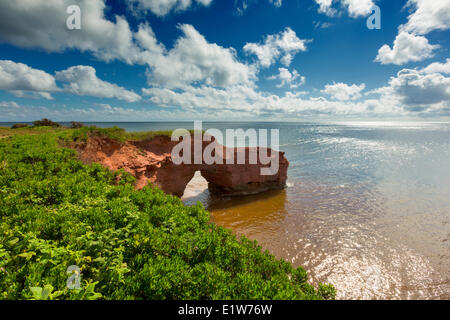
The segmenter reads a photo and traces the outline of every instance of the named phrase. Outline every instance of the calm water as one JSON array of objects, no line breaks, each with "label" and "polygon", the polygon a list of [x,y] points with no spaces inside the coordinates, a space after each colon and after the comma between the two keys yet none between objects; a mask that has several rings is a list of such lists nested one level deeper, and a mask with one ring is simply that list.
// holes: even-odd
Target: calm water
[{"label": "calm water", "polygon": [[[188,205],[200,199],[213,214],[214,222],[255,240],[278,257],[287,259],[296,266],[300,265],[306,268],[313,282],[332,282],[338,290],[338,298],[349,299],[418,299],[450,299],[450,123],[357,123],[335,124],[287,123],[204,123],[203,128],[269,128],[280,128],[280,150],[285,151],[290,162],[288,188],[283,191],[270,192],[259,195],[233,199],[212,199],[208,193],[206,181],[198,175],[190,182],[183,198]],[[158,130],[193,127],[193,123],[116,123],[128,130]],[[98,126],[112,126],[104,123]]]},{"label": "calm water", "polygon": [[204,189],[206,185],[201,177],[192,182],[185,194],[187,204],[199,199],[208,206],[216,223],[258,241],[271,252],[307,269],[314,282],[331,282],[337,287],[339,298],[350,299],[419,299],[450,299],[450,261],[449,257],[450,223],[450,123],[382,123],[322,124],[267,124],[250,124],[242,127],[272,127],[280,129],[280,147],[290,161],[289,176],[289,187],[284,191],[237,199],[211,199]]}]

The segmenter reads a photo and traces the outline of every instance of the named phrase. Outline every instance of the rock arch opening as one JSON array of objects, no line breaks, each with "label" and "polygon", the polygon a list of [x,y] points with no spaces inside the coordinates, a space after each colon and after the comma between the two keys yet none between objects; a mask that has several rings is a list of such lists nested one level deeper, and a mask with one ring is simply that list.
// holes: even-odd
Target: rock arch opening
[{"label": "rock arch opening", "polygon": [[199,201],[206,205],[209,197],[208,181],[201,175],[201,171],[197,170],[191,180],[187,184],[181,199],[185,204],[190,205],[196,204],[198,200]]}]

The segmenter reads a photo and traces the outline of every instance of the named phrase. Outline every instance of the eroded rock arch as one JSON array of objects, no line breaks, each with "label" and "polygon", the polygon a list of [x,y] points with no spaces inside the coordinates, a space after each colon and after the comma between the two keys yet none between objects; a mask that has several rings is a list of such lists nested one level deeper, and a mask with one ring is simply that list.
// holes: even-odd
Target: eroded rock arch
[{"label": "eroded rock arch", "polygon": [[[285,187],[287,178],[287,171],[289,163],[283,153],[267,149],[261,150],[272,156],[277,156],[279,165],[276,173],[272,175],[261,175],[261,168],[269,167],[260,163],[250,164],[248,155],[250,151],[259,152],[261,148],[229,148],[223,147],[223,164],[174,164],[171,155],[172,148],[179,142],[174,142],[167,136],[158,136],[146,141],[130,141],[122,143],[103,137],[91,137],[84,143],[76,146],[80,159],[86,163],[98,162],[111,170],[123,169],[136,177],[136,188],[142,188],[150,182],[169,194],[182,196],[187,185],[193,177],[196,171],[200,171],[202,176],[208,181],[208,187],[211,194],[228,195],[241,195],[254,194],[273,189],[281,189]],[[234,156],[236,160],[238,151],[245,152],[246,156],[246,162],[242,164],[226,164],[225,157]],[[202,142],[202,151],[206,146],[212,142]]]}]

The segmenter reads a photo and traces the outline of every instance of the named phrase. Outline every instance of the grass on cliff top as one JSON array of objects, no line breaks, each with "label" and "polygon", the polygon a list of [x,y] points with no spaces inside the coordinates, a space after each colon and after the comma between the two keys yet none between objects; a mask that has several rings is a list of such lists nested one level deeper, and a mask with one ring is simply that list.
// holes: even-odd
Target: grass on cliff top
[{"label": "grass on cliff top", "polygon": [[[39,134],[33,129],[33,134],[16,134],[0,140],[0,299],[329,299],[335,297],[335,289],[329,285],[320,285],[316,288],[308,284],[306,271],[300,267],[295,269],[286,261],[277,259],[254,242],[244,238],[237,239],[230,231],[210,223],[210,213],[199,204],[191,207],[184,206],[179,198],[166,195],[159,189],[148,186],[139,191],[134,189],[134,178],[123,172],[110,172],[98,164],[84,165],[78,160],[75,150],[60,147],[59,140],[80,129],[49,132],[45,129]],[[68,289],[68,266],[79,266],[81,273],[79,289]],[[117,175],[123,177],[117,184]]]},{"label": "grass on cliff top", "polygon": [[84,126],[80,128],[55,127],[45,126],[41,126],[37,127],[33,126],[29,126],[14,129],[6,127],[0,127],[0,138],[19,135],[29,135],[47,133],[61,133],[61,137],[67,139],[75,141],[82,140],[86,140],[91,136],[98,136],[107,137],[114,140],[122,142],[131,140],[135,141],[146,140],[150,139],[156,136],[166,136],[171,137],[173,131],[168,130],[164,131],[152,131],[132,132],[128,132],[124,129],[120,128],[116,126],[111,128],[100,128],[93,126]]},{"label": "grass on cliff top", "polygon": [[164,131],[149,131],[131,132],[127,132],[125,129],[115,126],[111,128],[84,127],[77,129],[72,130],[69,135],[68,138],[75,140],[87,140],[88,137],[94,136],[107,137],[113,140],[122,142],[129,141],[138,141],[149,140],[157,136],[166,136],[171,137],[173,131],[168,130]]},{"label": "grass on cliff top", "polygon": [[67,128],[59,127],[61,128],[49,127],[36,127],[28,126],[30,127],[26,127],[14,129],[7,127],[0,127],[0,138],[2,138],[19,135],[29,135],[46,133],[50,133],[61,132],[67,130]]},{"label": "grass on cliff top", "polygon": [[[132,141],[142,141],[149,140],[157,136],[166,136],[170,138],[174,130],[127,132],[125,129],[116,126],[109,128],[100,128],[93,126],[84,126],[77,128],[42,126],[23,126],[25,127],[16,128],[0,127],[0,139],[2,138],[19,135],[29,135],[47,133],[60,133],[62,139],[69,141],[85,141],[90,137],[95,136],[102,137],[106,137],[119,142]],[[189,130],[192,135],[195,130]]]}]

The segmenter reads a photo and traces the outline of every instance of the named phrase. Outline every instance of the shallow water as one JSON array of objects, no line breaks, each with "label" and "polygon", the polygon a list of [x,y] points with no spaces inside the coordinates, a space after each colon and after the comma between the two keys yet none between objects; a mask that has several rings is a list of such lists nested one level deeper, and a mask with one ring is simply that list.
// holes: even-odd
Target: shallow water
[{"label": "shallow water", "polygon": [[[450,125],[441,123],[353,123],[344,124],[263,124],[269,127],[280,127],[280,150],[285,151],[290,163],[288,189],[259,195],[232,199],[212,199],[209,195],[206,182],[199,174],[190,182],[183,199],[187,205],[199,200],[204,203],[212,213],[214,222],[259,242],[263,247],[279,257],[306,268],[313,282],[332,282],[338,290],[338,299],[450,299],[449,258],[450,218]],[[241,125],[245,129],[254,124]]]}]

